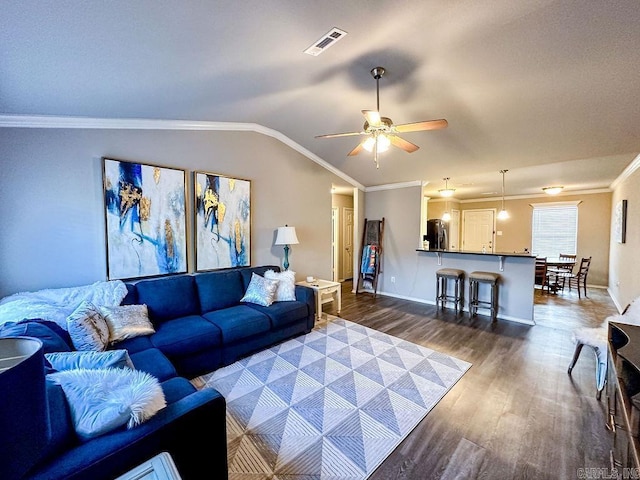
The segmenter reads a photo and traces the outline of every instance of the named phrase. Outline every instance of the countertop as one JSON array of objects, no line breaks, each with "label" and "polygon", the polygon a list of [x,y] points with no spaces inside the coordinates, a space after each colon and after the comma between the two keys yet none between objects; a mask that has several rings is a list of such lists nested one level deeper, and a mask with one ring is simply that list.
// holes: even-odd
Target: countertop
[{"label": "countertop", "polygon": [[507,257],[506,256],[512,257],[516,257],[535,258],[531,253],[517,252],[488,252],[484,253],[480,251],[456,251],[433,249],[428,250],[419,248],[415,250],[418,252],[431,253],[442,253],[453,254],[472,255],[495,256]]}]

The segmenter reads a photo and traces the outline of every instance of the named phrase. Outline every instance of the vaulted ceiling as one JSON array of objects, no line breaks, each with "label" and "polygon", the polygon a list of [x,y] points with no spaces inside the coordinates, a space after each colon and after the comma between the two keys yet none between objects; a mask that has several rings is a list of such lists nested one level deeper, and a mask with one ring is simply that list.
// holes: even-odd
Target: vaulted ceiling
[{"label": "vaulted ceiling", "polygon": [[[538,194],[545,185],[564,184],[566,192],[607,188],[640,153],[640,5],[637,0],[588,1],[512,0],[323,0],[239,0],[235,1],[79,0],[75,1],[5,0],[0,3],[0,114],[84,116],[88,117],[167,119],[254,123],[277,130],[366,187],[422,180],[435,195],[447,176],[459,199],[479,198],[501,192],[501,170],[506,168],[506,195]],[[376,84],[369,71],[379,65],[387,70],[380,82],[380,111],[397,124],[444,118],[449,122],[447,129],[401,135],[421,148],[412,154],[394,148],[380,155],[380,169],[376,169],[371,153],[346,156],[359,142],[358,136],[317,140],[316,135],[362,130],[364,120],[360,110],[376,108]],[[335,26],[348,34],[316,57],[302,52]]]}]

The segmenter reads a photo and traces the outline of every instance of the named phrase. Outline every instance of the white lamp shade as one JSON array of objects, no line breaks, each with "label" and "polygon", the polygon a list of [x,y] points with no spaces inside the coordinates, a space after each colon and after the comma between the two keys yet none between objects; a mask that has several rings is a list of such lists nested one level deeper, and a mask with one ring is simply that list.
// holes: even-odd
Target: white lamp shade
[{"label": "white lamp shade", "polygon": [[278,227],[275,245],[288,245],[299,244],[299,242],[296,233],[295,227],[287,226],[282,227]]}]

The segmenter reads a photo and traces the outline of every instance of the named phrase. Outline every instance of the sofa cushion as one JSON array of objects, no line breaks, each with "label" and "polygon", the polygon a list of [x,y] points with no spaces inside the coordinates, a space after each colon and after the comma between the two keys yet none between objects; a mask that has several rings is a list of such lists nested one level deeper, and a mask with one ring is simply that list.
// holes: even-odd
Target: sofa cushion
[{"label": "sofa cushion", "polygon": [[169,357],[176,356],[188,356],[192,354],[206,349],[217,348],[221,345],[222,339],[220,329],[206,320],[202,317],[198,315],[191,315],[180,318],[176,318],[168,322],[163,323],[158,326],[155,334],[151,336],[151,343]]},{"label": "sofa cushion", "polygon": [[271,327],[269,317],[262,313],[246,305],[239,305],[225,309],[209,312],[203,315],[204,318],[218,327],[222,333],[222,339],[225,344],[232,343],[257,334],[268,332]]},{"label": "sofa cushion", "polygon": [[200,307],[196,289],[193,277],[189,275],[181,275],[170,277],[146,280],[136,283],[136,287],[138,294],[138,302],[147,305],[151,321],[155,324],[172,319],[200,313]]},{"label": "sofa cushion", "polygon": [[[38,338],[43,344],[43,352],[48,353],[70,351],[71,349],[65,340],[46,324],[36,321],[23,321],[16,323],[12,322],[8,322],[0,326],[0,337],[6,337],[25,336]],[[56,326],[58,325],[53,322],[48,322]]]},{"label": "sofa cushion", "polygon": [[124,340],[115,344],[110,347],[112,349],[126,349],[130,354],[135,353],[146,350],[146,349],[155,348],[151,340],[151,336],[145,335]]},{"label": "sofa cushion", "polygon": [[127,289],[127,293],[125,297],[121,303],[123,305],[138,304],[138,296],[137,289],[135,284],[127,283],[125,285]]},{"label": "sofa cushion", "polygon": [[162,382],[161,386],[168,404],[172,404],[183,398],[184,398],[193,393],[197,390],[193,384],[183,377],[176,377]]},{"label": "sofa cushion", "polygon": [[272,306],[266,307],[254,304],[247,304],[252,308],[268,316],[271,321],[273,328],[279,328],[306,319],[308,315],[308,308],[306,303],[295,301],[293,302],[276,302],[271,305]]},{"label": "sofa cushion", "polygon": [[164,354],[158,348],[149,348],[149,349],[135,353],[130,354],[130,357],[135,369],[146,372],[152,375],[162,382],[166,380],[178,376],[174,366]]},{"label": "sofa cushion", "polygon": [[47,402],[50,414],[49,417],[50,435],[48,444],[42,456],[44,460],[58,454],[72,445],[79,442],[74,429],[68,404],[62,387],[52,380],[47,378],[46,382]]},{"label": "sofa cushion", "polygon": [[243,285],[242,277],[239,271],[233,270],[232,271],[216,272],[210,272],[195,275],[195,282],[197,286],[201,309],[203,313],[233,306],[238,304],[244,293],[245,289]]}]

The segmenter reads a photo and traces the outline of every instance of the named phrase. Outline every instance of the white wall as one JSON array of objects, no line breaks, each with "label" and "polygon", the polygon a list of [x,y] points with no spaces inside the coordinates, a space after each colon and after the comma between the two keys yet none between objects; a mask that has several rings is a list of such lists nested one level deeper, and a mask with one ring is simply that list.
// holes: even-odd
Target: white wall
[{"label": "white wall", "polygon": [[[251,265],[282,264],[283,248],[273,246],[276,227],[288,224],[296,227],[300,244],[291,247],[290,262],[299,279],[308,275],[331,278],[331,184],[341,179],[276,139],[256,133],[244,132],[140,130],[0,128],[0,218],[2,229],[0,236],[0,297],[20,291],[82,285],[106,279],[106,261],[101,156],[186,169],[188,173],[188,213],[193,209],[193,170],[206,171],[252,180],[252,238]],[[193,246],[189,244],[189,271],[193,271]],[[188,214],[188,233],[192,234],[192,215]]]},{"label": "white wall", "polygon": [[[626,238],[626,243],[617,243],[612,234],[610,242],[609,269],[609,292],[620,310],[640,295],[640,169],[637,169],[617,186],[615,187],[611,204],[612,212],[611,217],[613,222],[613,211],[620,200],[624,199],[628,201],[628,212]],[[640,160],[640,155],[631,166],[637,167]]]}]

